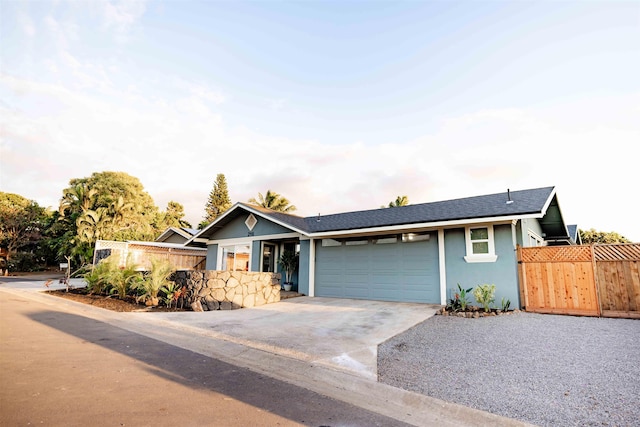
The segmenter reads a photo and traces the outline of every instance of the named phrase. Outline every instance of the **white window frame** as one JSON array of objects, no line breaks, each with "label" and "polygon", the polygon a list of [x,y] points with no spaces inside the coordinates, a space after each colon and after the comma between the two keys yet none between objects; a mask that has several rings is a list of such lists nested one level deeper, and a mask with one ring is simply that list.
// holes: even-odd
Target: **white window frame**
[{"label": "white window frame", "polygon": [[[529,229],[527,233],[528,235],[529,242],[529,247],[539,246],[543,246],[545,245],[544,240],[545,239],[530,230]],[[536,242],[536,244],[532,246],[532,240]]]},{"label": "white window frame", "polygon": [[[251,271],[252,261],[252,256],[253,248],[252,241],[239,241],[235,242],[226,244],[219,244],[217,254],[217,264],[216,269],[221,272],[222,268],[222,261],[224,249],[225,248],[241,246],[249,246],[249,262],[247,271]],[[234,271],[233,269],[228,271]]]},{"label": "white window frame", "polygon": [[[265,272],[263,271],[264,263],[264,249],[265,245],[270,245],[274,246],[274,273],[278,273],[279,264],[278,266],[279,252],[279,245],[276,243],[268,241],[261,241],[260,248],[260,272]],[[251,261],[251,255],[250,258]]]},{"label": "white window frame", "polygon": [[[465,232],[466,254],[464,258],[467,263],[496,262],[498,257],[495,252],[495,242],[493,225],[476,225],[472,226],[465,227]],[[488,239],[486,240],[488,244],[488,253],[484,254],[477,254],[473,253],[473,243],[479,241],[477,240],[471,241],[471,230],[479,229],[486,228],[488,233]]]}]

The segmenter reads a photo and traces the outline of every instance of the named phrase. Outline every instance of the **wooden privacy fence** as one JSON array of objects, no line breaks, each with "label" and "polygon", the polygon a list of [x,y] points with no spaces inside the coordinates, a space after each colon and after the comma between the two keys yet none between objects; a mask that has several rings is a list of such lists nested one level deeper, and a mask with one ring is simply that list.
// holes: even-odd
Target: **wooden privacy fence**
[{"label": "wooden privacy fence", "polygon": [[118,254],[120,258],[120,264],[125,265],[127,258],[131,256],[132,261],[138,265],[141,270],[149,270],[151,266],[151,257],[167,259],[176,270],[204,270],[206,257],[206,249],[179,247],[175,245],[156,242],[125,242],[97,240],[94,253],[94,265],[101,260],[113,254]]},{"label": "wooden privacy fence", "polygon": [[546,313],[594,316],[640,318],[640,244],[615,244],[613,245],[571,246],[555,246],[524,248],[518,247],[517,251],[521,298],[522,304],[527,311]]}]

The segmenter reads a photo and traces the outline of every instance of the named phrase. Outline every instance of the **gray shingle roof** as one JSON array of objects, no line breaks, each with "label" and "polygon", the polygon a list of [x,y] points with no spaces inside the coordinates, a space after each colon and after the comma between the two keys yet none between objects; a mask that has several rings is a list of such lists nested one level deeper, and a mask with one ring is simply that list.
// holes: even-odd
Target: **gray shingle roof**
[{"label": "gray shingle roof", "polygon": [[403,225],[496,217],[505,217],[541,213],[554,191],[554,187],[543,187],[543,188],[515,191],[510,192],[512,203],[507,204],[508,197],[507,192],[443,201],[390,208],[385,208],[309,217],[304,218],[293,215],[277,212],[251,205],[246,205],[261,212],[266,216],[293,227],[306,233],[312,233]]}]

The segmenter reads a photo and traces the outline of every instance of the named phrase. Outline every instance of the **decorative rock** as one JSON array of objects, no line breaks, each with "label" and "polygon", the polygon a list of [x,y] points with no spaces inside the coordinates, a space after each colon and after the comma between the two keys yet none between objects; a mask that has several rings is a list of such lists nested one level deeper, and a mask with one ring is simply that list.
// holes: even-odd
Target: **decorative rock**
[{"label": "decorative rock", "polygon": [[258,306],[280,301],[280,281],[281,275],[277,273],[265,273],[237,271],[232,272],[207,270],[203,272],[197,271],[182,271],[174,273],[173,278],[177,286],[186,288],[186,292],[179,302],[183,305],[190,305],[194,311],[204,311]]},{"label": "decorative rock", "polygon": [[205,303],[209,310],[213,311],[214,310],[218,310],[219,308],[219,303],[212,298],[211,297],[207,297],[206,299],[205,297]]},{"label": "decorative rock", "polygon": [[248,282],[247,289],[248,294],[255,294],[257,291],[257,283],[260,283],[258,282],[253,281],[249,283]]},{"label": "decorative rock", "polygon": [[219,302],[224,300],[225,298],[226,293],[224,289],[213,289],[211,295],[213,299],[218,301]]},{"label": "decorative rock", "polygon": [[243,305],[243,307],[250,308],[255,306],[256,297],[255,294],[251,294],[244,298]]},{"label": "decorative rock", "polygon": [[232,301],[233,305],[239,308],[243,306],[243,298],[242,294],[237,294],[233,297]]},{"label": "decorative rock", "polygon": [[230,277],[226,282],[226,286],[230,288],[234,288],[240,285],[240,283],[237,278],[233,277]]},{"label": "decorative rock", "polygon": [[202,306],[199,300],[195,300],[191,305],[192,310],[195,312],[202,312],[204,311]]}]

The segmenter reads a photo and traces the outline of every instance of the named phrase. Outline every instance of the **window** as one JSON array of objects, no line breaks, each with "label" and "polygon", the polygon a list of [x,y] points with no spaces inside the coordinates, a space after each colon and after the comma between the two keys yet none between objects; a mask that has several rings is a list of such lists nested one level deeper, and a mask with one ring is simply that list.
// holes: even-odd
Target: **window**
[{"label": "window", "polygon": [[247,218],[245,222],[245,224],[249,230],[251,232],[257,223],[257,220],[253,214],[250,214]]},{"label": "window", "polygon": [[368,243],[368,239],[360,239],[358,240],[347,240],[345,243],[346,246],[352,246],[363,245],[367,245]]},{"label": "window", "polygon": [[397,236],[392,236],[394,237],[380,237],[382,238],[373,239],[373,243],[376,244],[396,244],[398,239]]},{"label": "window", "polygon": [[544,239],[536,234],[530,231],[528,231],[529,242],[529,246],[531,247],[540,246],[544,246]]},{"label": "window", "polygon": [[341,246],[342,244],[343,243],[339,241],[334,239],[322,239],[322,246],[324,247]]},{"label": "window", "polygon": [[406,243],[418,242],[422,241],[426,241],[430,240],[430,234],[428,233],[404,233],[406,234],[402,234],[402,241]]},{"label": "window", "polygon": [[466,262],[494,262],[498,259],[495,253],[495,248],[493,226],[485,226],[483,227],[468,227],[465,229],[466,255],[464,258]]},{"label": "window", "polygon": [[235,271],[249,271],[250,267],[250,244],[240,244],[221,247],[222,251],[221,267],[220,270]]}]

